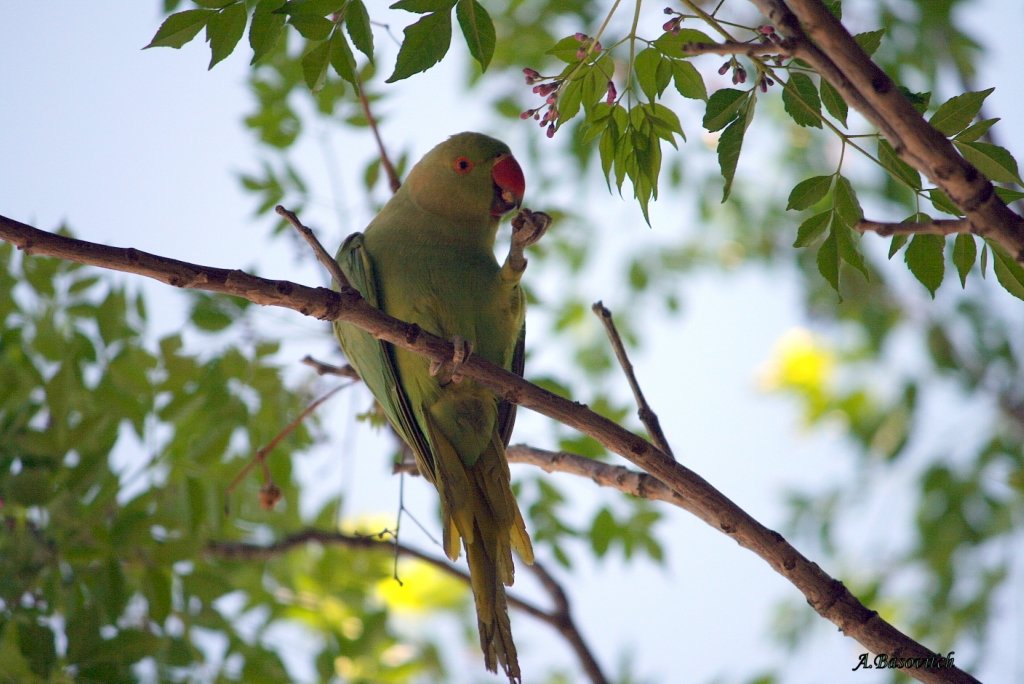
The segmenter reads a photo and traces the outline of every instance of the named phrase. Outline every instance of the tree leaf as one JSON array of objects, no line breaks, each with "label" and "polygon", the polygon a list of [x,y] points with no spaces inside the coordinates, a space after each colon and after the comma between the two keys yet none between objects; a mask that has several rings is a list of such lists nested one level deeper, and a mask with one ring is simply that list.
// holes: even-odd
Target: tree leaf
[{"label": "tree leaf", "polygon": [[840,262],[838,244],[834,229],[832,229],[819,249],[816,259],[819,272],[838,294],[839,292],[839,264]]},{"label": "tree leaf", "polygon": [[845,127],[847,126],[847,119],[849,108],[847,103],[836,89],[825,79],[821,77],[819,85],[821,100],[827,111]]},{"label": "tree leaf", "polygon": [[938,188],[932,188],[928,190],[929,198],[935,208],[945,213],[957,216],[964,216],[963,211],[955,205],[945,192]]},{"label": "tree leaf", "polygon": [[250,64],[255,64],[264,56],[273,49],[279,40],[284,28],[286,17],[274,11],[280,3],[280,0],[261,0],[254,10],[249,31],[249,44],[253,51],[253,55]]},{"label": "tree leaf", "polygon": [[313,92],[318,92],[323,86],[325,82],[330,55],[330,41],[323,41],[304,54],[301,59],[302,71],[307,87]]},{"label": "tree leaf", "polygon": [[913,237],[904,253],[905,262],[918,281],[927,288],[933,298],[944,277],[944,258],[943,253],[945,242],[943,236],[924,234],[918,234]]},{"label": "tree leaf", "polygon": [[704,100],[708,99],[705,83],[699,72],[689,61],[681,60],[672,60],[672,73],[674,85],[679,94],[686,98]]},{"label": "tree leaf", "polygon": [[874,54],[880,46],[881,40],[885,33],[885,29],[878,29],[878,30],[856,34],[853,38],[863,50],[870,56]]},{"label": "tree leaf", "polygon": [[496,37],[494,25],[490,16],[481,4],[475,0],[460,0],[456,6],[456,15],[471,54],[480,65],[482,71],[486,71],[494,52],[496,41]]},{"label": "tree leaf", "polygon": [[947,136],[951,136],[965,129],[978,114],[986,98],[993,92],[995,88],[990,88],[985,90],[969,92],[952,97],[937,108],[936,112],[929,118],[929,123],[940,132]]},{"label": "tree leaf", "polygon": [[974,236],[968,233],[958,233],[954,241],[953,256],[953,262],[958,272],[961,282],[963,288],[965,288],[967,276],[974,264],[977,256],[977,249]]},{"label": "tree leaf", "polygon": [[144,49],[155,47],[171,47],[176,49],[191,41],[217,12],[213,10],[199,9],[190,9],[170,15],[161,25],[154,36]]},{"label": "tree leaf", "polygon": [[211,60],[208,67],[210,69],[225,58],[230,55],[245,32],[247,17],[244,3],[239,2],[220,11],[207,22],[206,31],[206,36],[211,48]]},{"label": "tree leaf", "polygon": [[315,41],[326,40],[331,34],[336,25],[330,20],[323,16],[317,15],[300,14],[300,15],[291,16],[288,21],[303,37],[311,41]]},{"label": "tree leaf", "polygon": [[993,262],[994,271],[998,281],[1009,293],[1020,299],[1024,300],[1024,268],[1016,261],[998,244],[992,243],[991,250],[994,257]]},{"label": "tree leaf", "polygon": [[920,190],[922,186],[919,172],[897,156],[894,149],[889,142],[880,137],[878,141],[878,156],[880,164],[894,177],[901,180],[909,187],[915,190]]},{"label": "tree leaf", "polygon": [[427,14],[413,24],[404,29],[405,38],[399,50],[394,71],[385,82],[390,83],[407,78],[412,75],[425,71],[439,62],[445,55],[450,47],[451,37],[451,16],[449,11],[444,10]]},{"label": "tree leaf", "polygon": [[345,11],[345,25],[353,45],[366,56],[372,64],[374,60],[372,28],[367,10],[362,0],[350,0]]},{"label": "tree leaf", "polygon": [[834,207],[842,225],[851,228],[863,218],[863,212],[851,183],[843,175],[837,177],[834,193]]},{"label": "tree leaf", "polygon": [[785,110],[798,125],[808,127],[821,128],[821,102],[816,88],[811,78],[802,73],[796,72],[791,74],[789,81],[784,86],[782,97]]},{"label": "tree leaf", "polygon": [[956,134],[955,139],[964,142],[972,142],[984,136],[987,132],[1001,118],[996,118],[984,119],[969,126]]},{"label": "tree leaf", "polygon": [[793,244],[794,249],[804,247],[816,240],[830,226],[833,216],[833,211],[825,211],[812,216],[801,223],[798,230],[798,234]]},{"label": "tree leaf", "polygon": [[718,158],[722,175],[725,181],[722,202],[726,201],[729,196],[741,149],[746,128],[746,121],[742,119],[737,119],[726,127],[719,138],[717,149]]},{"label": "tree leaf", "polygon": [[724,88],[715,92],[708,100],[705,114],[703,120],[703,126],[710,132],[719,131],[736,118],[741,108],[749,97],[748,93],[736,89]]},{"label": "tree leaf", "polygon": [[357,83],[355,72],[356,66],[353,54],[344,36],[341,31],[335,31],[329,41],[330,46],[329,51],[329,61],[332,67],[339,76],[353,85]]},{"label": "tree leaf", "polygon": [[646,48],[636,55],[633,66],[638,85],[649,101],[653,102],[657,97],[658,93],[657,76],[657,70],[664,57],[656,50],[652,48]]},{"label": "tree leaf", "polygon": [[801,181],[791,190],[786,210],[804,210],[821,200],[830,190],[834,176],[815,176]]},{"label": "tree leaf", "polygon": [[1018,172],[1018,165],[1012,154],[1002,147],[981,141],[965,142],[957,140],[954,144],[964,157],[990,179],[997,182],[1024,184]]}]

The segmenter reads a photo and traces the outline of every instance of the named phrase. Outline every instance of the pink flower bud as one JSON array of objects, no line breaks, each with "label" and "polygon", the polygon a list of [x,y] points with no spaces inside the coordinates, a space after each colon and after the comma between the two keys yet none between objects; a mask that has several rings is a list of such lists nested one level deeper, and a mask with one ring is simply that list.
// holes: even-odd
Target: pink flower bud
[{"label": "pink flower bud", "polygon": [[770,25],[762,25],[757,27],[757,30],[761,33],[765,35],[773,34],[775,31],[774,26]]},{"label": "pink flower bud", "polygon": [[674,18],[665,22],[662,27],[663,31],[667,32],[671,32],[676,27],[677,23],[676,19]]},{"label": "pink flower bud", "polygon": [[546,131],[546,136],[551,139],[554,135],[556,129],[554,124],[550,124],[552,125],[549,125]]},{"label": "pink flower bud", "polygon": [[531,68],[525,68],[522,70],[526,80],[526,84],[532,84],[536,81],[541,77],[539,73],[535,70]]},{"label": "pink flower bud", "polygon": [[674,10],[670,7],[666,7],[663,9],[663,13],[667,15],[670,15],[674,13]]},{"label": "pink flower bud", "polygon": [[[720,67],[718,71],[719,75],[723,75],[729,70],[731,62],[727,61]],[[533,92],[537,92],[535,88]]]},{"label": "pink flower bud", "polygon": [[529,109],[524,111],[520,114],[520,119],[525,120],[533,116],[534,116],[536,110]]},{"label": "pink flower bud", "polygon": [[613,104],[617,96],[617,90],[613,82],[609,81],[607,86],[606,103],[610,105]]},{"label": "pink flower bud", "polygon": [[576,53],[576,59],[579,60],[584,60],[587,55],[587,51],[583,48],[579,48]]},{"label": "pink flower bud", "polygon": [[581,32],[576,32],[573,37],[579,42],[582,42],[588,39],[588,35]]}]

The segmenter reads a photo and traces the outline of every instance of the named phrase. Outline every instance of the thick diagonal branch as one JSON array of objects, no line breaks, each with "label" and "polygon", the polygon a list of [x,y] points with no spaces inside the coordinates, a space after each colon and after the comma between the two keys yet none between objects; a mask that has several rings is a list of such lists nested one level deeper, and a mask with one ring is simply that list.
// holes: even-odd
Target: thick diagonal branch
[{"label": "thick diagonal branch", "polygon": [[873,62],[840,22],[820,0],[751,0],[786,37],[793,56],[803,59],[840,92],[849,105],[857,110],[887,138],[899,157],[926,176],[949,196],[972,225],[971,232],[998,242],[1019,262],[1024,262],[1024,220],[1010,209],[995,193],[992,182],[961,156],[947,138],[928,123],[885,73]]},{"label": "thick diagonal branch", "polygon": [[[710,484],[647,441],[580,404],[560,397],[474,354],[462,365],[461,372],[493,391],[503,399],[530,408],[594,438],[610,450],[619,454],[660,480],[681,497],[681,506],[762,558],[803,593],[811,607],[871,651],[901,658],[935,658],[934,653],[904,634],[859,602],[843,585],[797,551],[778,533],[764,526]],[[143,275],[172,285],[236,295],[259,304],[283,307],[325,320],[343,320],[363,328],[376,337],[439,362],[453,357],[452,343],[393,318],[369,305],[353,288],[342,288],[340,292],[282,281],[267,280],[238,271],[196,265],[131,249],[111,247],[51,234],[0,215],[0,237],[29,253],[58,257],[78,262]],[[977,681],[956,668],[947,670],[907,669],[908,674],[924,681]]]}]

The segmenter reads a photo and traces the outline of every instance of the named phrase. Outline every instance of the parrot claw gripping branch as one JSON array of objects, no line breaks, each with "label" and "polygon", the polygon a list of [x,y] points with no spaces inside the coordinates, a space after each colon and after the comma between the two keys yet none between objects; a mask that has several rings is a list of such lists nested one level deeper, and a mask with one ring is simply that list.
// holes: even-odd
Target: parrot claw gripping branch
[{"label": "parrot claw gripping branch", "polygon": [[471,378],[461,376],[459,369],[471,352],[522,376],[525,338],[525,299],[519,283],[526,265],[523,249],[537,242],[551,224],[549,215],[522,209],[514,221],[508,258],[500,267],[493,253],[500,218],[521,206],[525,190],[523,171],[504,143],[479,133],[460,133],[439,144],[423,157],[365,231],[346,238],[335,259],[343,277],[370,305],[430,333],[454,341],[453,359],[437,364],[420,355],[379,340],[355,325],[336,321],[335,333],[347,358],[382,407],[391,425],[412,451],[420,474],[436,488],[440,499],[444,552],[454,561],[465,548],[485,666],[496,673],[499,664],[511,683],[523,680],[511,631],[505,586],[514,582],[513,549],[528,565],[533,563],[532,545],[512,490],[506,453],[517,408]]}]

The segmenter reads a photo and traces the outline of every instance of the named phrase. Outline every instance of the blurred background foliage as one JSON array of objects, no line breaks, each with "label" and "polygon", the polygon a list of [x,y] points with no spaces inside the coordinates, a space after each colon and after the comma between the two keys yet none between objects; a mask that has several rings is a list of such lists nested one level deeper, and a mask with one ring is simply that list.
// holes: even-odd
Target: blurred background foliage
[{"label": "blurred background foliage", "polygon": [[[25,258],[0,244],[0,516],[0,661],[10,681],[288,681],[280,634],[300,634],[318,678],[371,682],[443,680],[450,666],[432,633],[399,634],[389,618],[396,610],[451,611],[465,618],[465,594],[429,566],[407,565],[401,576],[414,594],[396,595],[391,555],[313,545],[259,562],[218,557],[210,541],[266,543],[301,528],[337,529],[337,500],[331,497],[315,514],[304,513],[289,456],[332,437],[314,415],[286,438],[267,463],[283,498],[271,513],[259,507],[260,478],[249,476],[229,495],[225,488],[258,450],[316,397],[316,379],[285,380],[272,332],[250,329],[247,302],[192,293],[188,334],[212,341],[199,352],[184,347],[182,333],[148,339],[146,301],[100,272],[45,258]],[[531,266],[562,285],[557,295],[532,293],[531,339],[557,343],[572,366],[530,378],[639,430],[609,347],[589,326],[591,295],[581,283],[597,274],[629,294],[615,317],[629,348],[643,348],[645,319],[686,315],[682,279],[710,271],[725,278],[762,268],[798,283],[809,327],[784,336],[763,372],[760,387],[799,405],[805,429],[834,431],[851,449],[854,478],[787,494],[791,514],[784,533],[847,583],[857,596],[937,652],[972,646],[976,667],[1021,559],[1021,517],[1024,498],[1024,393],[1020,304],[977,266],[963,291],[951,275],[936,294],[934,271],[953,273],[952,239],[915,248],[928,256],[908,273],[877,236],[863,239],[857,256],[838,260],[832,283],[812,249],[792,249],[802,217],[788,209],[790,188],[805,179],[836,172],[837,137],[796,123],[774,88],[762,97],[745,142],[757,168],[737,171],[728,201],[722,203],[722,167],[701,121],[710,105],[677,87],[648,98],[667,104],[681,126],[652,141],[660,149],[656,202],[636,182],[626,183],[651,210],[658,240],[600,258],[587,229],[592,218],[569,198],[604,191],[600,148],[588,130],[603,111],[595,99],[579,117],[559,117],[554,138],[532,137],[517,154],[538,172],[530,191],[551,200],[560,228],[546,236]],[[453,9],[453,2],[404,0],[395,11],[355,2],[290,2],[290,14],[274,14],[284,1],[164,0],[164,12],[209,12],[184,43],[205,27],[215,64],[246,34],[256,55],[249,82],[254,104],[245,121],[263,162],[239,174],[260,223],[277,202],[301,213],[310,203],[311,174],[292,151],[322,123],[370,133],[358,90],[376,112],[404,82],[386,83],[400,26]],[[985,50],[963,27],[969,0],[848,1],[842,11],[856,33],[885,29],[874,57],[895,80],[936,105],[959,93],[993,85],[982,80]],[[490,56],[474,50],[464,74],[466,100],[488,114],[493,130],[526,125],[520,114],[541,104],[527,84],[517,93],[487,86],[492,79],[530,67],[544,74],[562,68],[551,48],[576,32],[593,34],[608,10],[607,3],[507,0],[484,4],[496,31]],[[663,557],[660,506],[623,497],[587,510],[588,524],[576,524],[560,487],[541,474],[527,474],[518,483],[534,542],[567,571],[612,552],[660,563]],[[906,543],[885,545],[868,563],[846,551],[839,537],[863,512],[863,495],[898,473],[901,478]],[[907,217],[921,211],[918,195],[877,164],[854,158],[842,163],[860,205],[875,215]],[[619,98],[652,94],[641,79],[625,84],[631,15],[612,22],[602,39],[612,54]],[[797,653],[815,616],[797,597],[778,608],[773,633]],[[361,165],[368,211],[380,206],[389,193],[378,157],[342,162]],[[557,448],[605,459],[598,443],[557,426]],[[718,15],[753,31],[762,20],[750,3],[728,0]],[[951,406],[972,420],[956,442],[934,440],[932,426],[948,421]],[[660,6],[637,11],[633,31],[652,40],[664,35]],[[727,89],[735,64],[720,78],[699,63],[708,94]],[[410,164],[405,140],[387,140],[400,175]],[[349,13],[345,32],[326,18],[341,4]],[[689,207],[684,219],[657,213],[666,202]],[[292,240],[280,222],[267,227],[276,240]],[[553,671],[530,680],[569,681]],[[998,145],[997,125],[979,138]],[[682,28],[709,29],[688,18]]]}]

